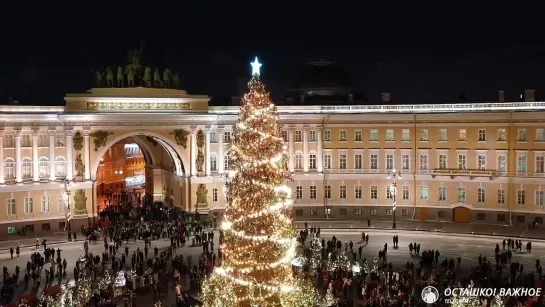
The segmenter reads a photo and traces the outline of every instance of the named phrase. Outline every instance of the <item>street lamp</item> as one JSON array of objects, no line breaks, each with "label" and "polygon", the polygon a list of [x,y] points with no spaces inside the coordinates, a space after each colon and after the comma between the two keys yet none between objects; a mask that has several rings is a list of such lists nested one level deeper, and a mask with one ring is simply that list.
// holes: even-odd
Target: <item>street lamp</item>
[{"label": "street lamp", "polygon": [[401,179],[401,173],[395,169],[390,170],[388,173],[387,179],[393,179],[393,183],[391,184],[389,190],[391,198],[392,196],[393,202],[392,206],[393,220],[393,229],[396,229],[396,193],[397,189],[396,184],[396,179]]},{"label": "street lamp", "polygon": [[61,186],[64,186],[63,201],[66,207],[65,214],[65,231],[68,231],[68,235],[69,241],[71,238],[71,217],[70,198],[71,192],[68,188],[71,181],[65,178],[61,182]]}]

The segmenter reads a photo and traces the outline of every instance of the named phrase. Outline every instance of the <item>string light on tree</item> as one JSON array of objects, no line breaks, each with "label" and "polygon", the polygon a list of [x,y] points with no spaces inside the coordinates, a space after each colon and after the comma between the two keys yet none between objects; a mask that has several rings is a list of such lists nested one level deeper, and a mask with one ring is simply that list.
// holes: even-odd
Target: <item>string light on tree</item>
[{"label": "string light on tree", "polygon": [[280,135],[277,111],[265,86],[260,79],[260,69],[262,65],[256,58],[252,65],[252,77],[248,84],[249,90],[242,100],[239,122],[234,126],[232,143],[228,153],[230,166],[225,219],[221,226],[224,231],[224,241],[221,247],[224,253],[223,265],[215,269],[213,275],[204,282],[202,295],[205,307],[231,306],[248,307],[255,305],[262,307],[276,306],[291,307],[315,306],[316,301],[306,302],[315,296],[311,295],[298,295],[301,285],[295,281],[292,274],[291,263],[296,254],[296,230],[290,218],[292,204],[291,189],[283,184],[290,178],[285,166],[287,159],[287,149]]}]

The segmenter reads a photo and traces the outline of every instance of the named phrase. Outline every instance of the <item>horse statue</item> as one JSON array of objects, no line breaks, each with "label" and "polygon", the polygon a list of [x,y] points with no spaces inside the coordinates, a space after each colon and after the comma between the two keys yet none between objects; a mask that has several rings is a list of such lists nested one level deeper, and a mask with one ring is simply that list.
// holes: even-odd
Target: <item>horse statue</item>
[{"label": "horse statue", "polygon": [[120,87],[124,87],[124,75],[122,66],[119,66],[117,72],[117,86]]},{"label": "horse statue", "polygon": [[99,72],[101,71],[96,71],[92,70],[91,71],[94,77],[97,88],[98,87],[102,86],[103,77],[103,73]]},{"label": "horse statue", "polygon": [[150,67],[146,67],[144,71],[144,78],[143,76],[144,85],[147,87],[152,87],[152,76],[151,69]]},{"label": "horse statue", "polygon": [[182,83],[181,85],[182,81],[182,78],[179,73],[178,73],[173,76],[173,78],[174,88],[179,89],[181,89]]},{"label": "horse statue", "polygon": [[163,81],[164,85],[166,88],[170,88],[170,82],[172,75],[170,70],[169,69],[165,69],[163,73]]},{"label": "horse statue", "polygon": [[161,80],[160,76],[160,72],[158,68],[156,68],[154,72],[154,86],[157,87],[162,87],[163,83]]},{"label": "horse statue", "polygon": [[106,70],[106,78],[107,84],[109,87],[113,87],[115,86],[114,82],[114,78],[113,71],[109,65]]},{"label": "horse statue", "polygon": [[135,87],[135,72],[134,67],[130,66],[129,66],[127,72],[127,81],[128,87]]}]

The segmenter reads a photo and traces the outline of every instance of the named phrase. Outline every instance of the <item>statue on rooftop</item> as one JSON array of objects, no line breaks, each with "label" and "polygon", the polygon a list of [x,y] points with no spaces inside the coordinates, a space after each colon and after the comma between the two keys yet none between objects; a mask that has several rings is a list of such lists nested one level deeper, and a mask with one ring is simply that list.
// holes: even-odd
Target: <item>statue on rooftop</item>
[{"label": "statue on rooftop", "polygon": [[179,73],[178,73],[173,76],[173,78],[174,88],[179,89],[183,88],[182,87],[182,78]]},{"label": "statue on rooftop", "polygon": [[122,66],[118,66],[117,75],[117,87],[124,87],[124,75]]},{"label": "statue on rooftop", "polygon": [[150,67],[146,67],[144,73],[143,82],[144,80],[144,85],[147,87],[152,87],[152,80],[151,69]]},{"label": "statue on rooftop", "polygon": [[113,71],[109,65],[106,70],[106,79],[108,87],[113,87],[115,86],[114,81],[114,76]]},{"label": "statue on rooftop", "polygon": [[172,75],[170,70],[169,69],[165,69],[163,73],[163,84],[166,88],[170,88],[170,80]]},{"label": "statue on rooftop", "polygon": [[97,71],[91,70],[93,74],[95,81],[97,87],[98,87],[102,86],[103,80],[103,73],[102,73],[99,71]]},{"label": "statue on rooftop", "polygon": [[140,49],[135,49],[132,51],[130,51],[128,55],[129,65],[133,66],[133,67],[135,71],[141,67],[140,61],[143,50],[144,44],[144,42],[141,42],[140,47]]},{"label": "statue on rooftop", "polygon": [[130,87],[135,87],[135,70],[132,66],[128,66],[127,69],[127,86]]},{"label": "statue on rooftop", "polygon": [[162,87],[163,83],[161,80],[160,76],[160,72],[158,68],[155,68],[154,75],[154,87]]}]

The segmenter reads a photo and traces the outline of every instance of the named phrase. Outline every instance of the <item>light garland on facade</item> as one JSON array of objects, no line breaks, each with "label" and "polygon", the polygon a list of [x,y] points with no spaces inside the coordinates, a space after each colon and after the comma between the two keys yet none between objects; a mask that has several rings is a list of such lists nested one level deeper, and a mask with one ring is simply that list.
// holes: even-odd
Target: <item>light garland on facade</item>
[{"label": "light garland on facade", "polygon": [[291,263],[296,254],[296,231],[289,215],[293,202],[290,189],[284,184],[289,178],[289,174],[285,169],[287,149],[281,137],[275,105],[271,102],[269,94],[256,73],[249,82],[250,91],[244,96],[240,112],[240,118],[233,131],[234,137],[228,153],[230,161],[228,200],[225,217],[220,227],[224,232],[224,241],[221,246],[224,256],[221,267],[216,268],[211,277],[204,282],[202,296],[206,307],[251,307],[255,306],[264,307],[294,307],[313,306],[307,302],[301,305],[301,298],[288,298],[301,291],[292,276]]}]

